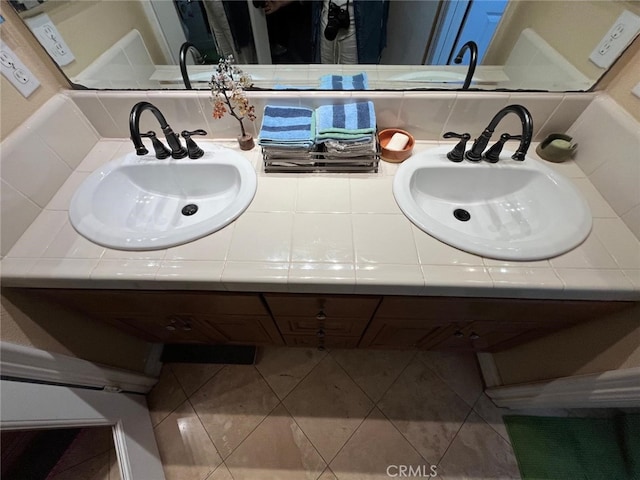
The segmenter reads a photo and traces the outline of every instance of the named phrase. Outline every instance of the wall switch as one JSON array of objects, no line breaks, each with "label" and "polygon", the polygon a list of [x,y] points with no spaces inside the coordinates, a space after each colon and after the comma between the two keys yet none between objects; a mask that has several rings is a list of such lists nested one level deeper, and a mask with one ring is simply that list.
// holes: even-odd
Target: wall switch
[{"label": "wall switch", "polygon": [[631,42],[640,30],[640,17],[629,11],[625,10],[617,19],[598,45],[594,49],[589,58],[594,64],[601,68],[605,69],[611,66],[618,57]]},{"label": "wall switch", "polygon": [[76,60],[66,43],[50,18],[45,14],[41,14],[36,16],[25,19],[25,21],[39,41],[49,54],[59,66],[65,66]]},{"label": "wall switch", "polygon": [[32,73],[19,59],[9,47],[4,42],[0,41],[0,66],[2,74],[21,92],[23,96],[28,97],[39,87],[40,83]]},{"label": "wall switch", "polygon": [[640,82],[631,90],[632,94],[633,94],[639,98],[640,98]]}]

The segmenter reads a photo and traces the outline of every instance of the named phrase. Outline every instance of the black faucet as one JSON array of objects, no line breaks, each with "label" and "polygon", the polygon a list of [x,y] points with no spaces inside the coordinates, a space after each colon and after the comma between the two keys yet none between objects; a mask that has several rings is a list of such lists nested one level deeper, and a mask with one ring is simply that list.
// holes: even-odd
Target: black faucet
[{"label": "black faucet", "polygon": [[[171,151],[171,157],[175,159],[184,158],[189,153],[181,144],[179,137],[171,128],[168,124],[165,118],[158,108],[151,103],[142,101],[138,103],[132,108],[129,119],[130,137],[135,147],[137,155],[145,155],[149,152],[142,142],[139,126],[141,113],[146,110],[150,110],[159,122],[168,144]],[[161,149],[156,148],[156,158],[166,158]],[[152,132],[149,132],[143,136],[150,136],[153,140]],[[162,145],[160,141],[155,139],[154,148],[158,142]]]},{"label": "black faucet", "polygon": [[179,61],[180,69],[183,81],[187,90],[191,90],[192,88],[188,75],[186,61],[187,53],[191,50],[193,50],[195,54],[194,60],[198,63],[203,63],[204,57],[200,52],[195,45],[189,42],[184,42],[181,46],[179,54]]},{"label": "black faucet", "polygon": [[[512,155],[511,159],[522,161],[524,160],[532,139],[533,129],[533,121],[530,113],[523,105],[508,105],[500,110],[493,118],[480,136],[474,142],[470,150],[466,152],[464,157],[471,161],[480,161],[484,151],[495,129],[504,116],[510,113],[515,113],[520,118],[522,127],[522,133],[520,137],[520,144],[516,152]],[[491,156],[495,153],[495,148]]]},{"label": "black faucet", "polygon": [[467,90],[471,83],[476,68],[478,55],[478,49],[477,44],[473,41],[469,41],[460,48],[458,55],[454,58],[454,63],[459,64],[462,62],[463,56],[467,49],[470,51],[470,61],[469,66],[465,80],[462,89]]}]

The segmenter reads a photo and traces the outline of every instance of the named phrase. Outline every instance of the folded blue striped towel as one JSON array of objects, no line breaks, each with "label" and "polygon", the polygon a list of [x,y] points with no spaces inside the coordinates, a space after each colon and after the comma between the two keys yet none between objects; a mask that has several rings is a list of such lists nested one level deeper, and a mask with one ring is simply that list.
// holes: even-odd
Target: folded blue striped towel
[{"label": "folded blue striped towel", "polygon": [[373,102],[369,101],[346,104],[342,104],[320,106],[316,110],[316,141],[323,141],[328,139],[347,140],[361,140],[369,137],[373,138],[376,128],[376,117]]},{"label": "folded blue striped towel", "polygon": [[262,146],[277,146],[293,148],[298,147],[308,148],[314,144],[315,126],[315,112],[311,109],[303,107],[295,107],[275,106],[267,105],[265,108],[261,130],[259,136],[258,144]]},{"label": "folded blue striped towel", "polygon": [[354,75],[325,75],[320,78],[320,89],[327,90],[364,90],[368,89],[368,78],[366,72],[365,72]]}]

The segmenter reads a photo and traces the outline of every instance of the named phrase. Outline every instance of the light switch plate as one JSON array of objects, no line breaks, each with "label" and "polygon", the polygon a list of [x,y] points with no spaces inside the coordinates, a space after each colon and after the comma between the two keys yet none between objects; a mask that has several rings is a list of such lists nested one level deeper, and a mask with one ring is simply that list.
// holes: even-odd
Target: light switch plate
[{"label": "light switch plate", "polygon": [[59,66],[64,66],[69,64],[76,59],[54,24],[47,14],[41,14],[36,16],[25,19],[25,21],[34,34],[50,55]]},{"label": "light switch plate", "polygon": [[640,98],[640,81],[631,91],[633,94],[639,98]]},{"label": "light switch plate", "polygon": [[30,70],[26,67],[9,47],[2,41],[0,41],[0,66],[2,74],[21,92],[23,96],[28,97],[40,86],[39,82]]},{"label": "light switch plate", "polygon": [[601,41],[594,49],[589,58],[597,66],[604,69],[609,68],[635,37],[640,30],[640,17],[625,9],[605,35]]}]

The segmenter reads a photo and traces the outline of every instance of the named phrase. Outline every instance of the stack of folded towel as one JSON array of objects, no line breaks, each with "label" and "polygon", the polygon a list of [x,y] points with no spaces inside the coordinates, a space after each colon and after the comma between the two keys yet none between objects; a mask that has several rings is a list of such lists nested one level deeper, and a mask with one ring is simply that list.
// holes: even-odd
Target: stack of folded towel
[{"label": "stack of folded towel", "polygon": [[338,170],[348,164],[352,168],[376,168],[377,163],[376,118],[373,102],[367,101],[354,103],[321,106],[314,110],[304,107],[266,106],[258,142],[262,146],[265,170],[275,171],[281,168],[311,168],[322,167],[326,170],[330,166]]},{"label": "stack of folded towel", "polygon": [[374,106],[371,101],[346,104],[321,106],[316,109],[316,143],[324,143],[326,153],[325,158],[351,156],[373,155],[376,150],[375,140],[376,120]]},{"label": "stack of folded towel", "polygon": [[294,107],[274,106],[266,105],[264,112],[263,121],[258,142],[265,150],[274,151],[284,150],[291,153],[296,152],[308,152],[313,146],[315,142],[315,114],[313,110],[305,107]]},{"label": "stack of folded towel", "polygon": [[368,90],[368,78],[366,72],[365,72],[354,75],[325,75],[320,78],[320,89],[327,90]]}]

